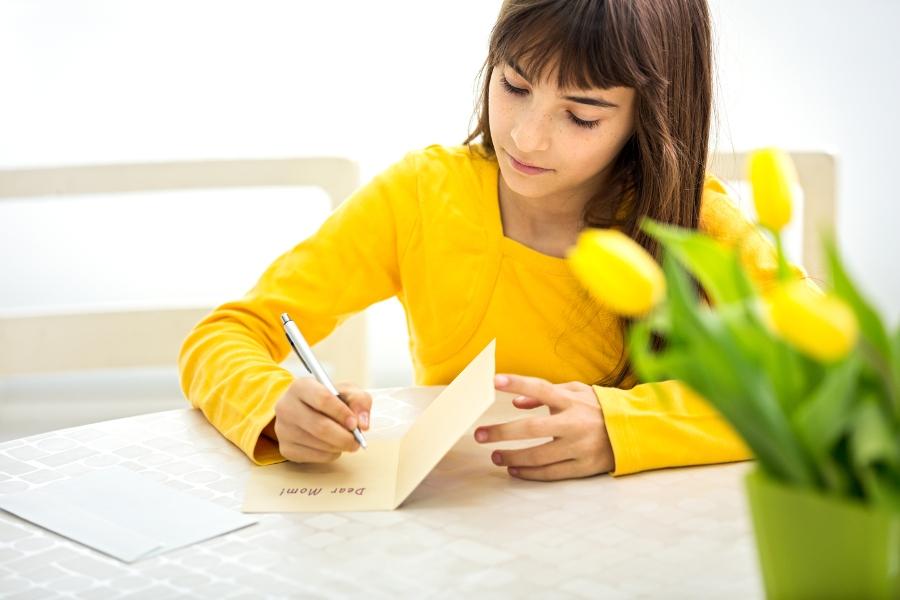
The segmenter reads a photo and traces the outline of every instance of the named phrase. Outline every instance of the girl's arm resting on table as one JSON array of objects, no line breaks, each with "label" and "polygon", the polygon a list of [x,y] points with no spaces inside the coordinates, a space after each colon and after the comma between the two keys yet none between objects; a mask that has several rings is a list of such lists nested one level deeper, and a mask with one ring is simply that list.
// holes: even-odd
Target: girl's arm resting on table
[{"label": "girl's arm resting on table", "polygon": [[179,358],[181,386],[186,397],[227,438],[260,465],[283,460],[276,442],[262,432],[273,432],[274,404],[287,393],[295,377],[279,365],[291,350],[282,329],[280,313],[289,312],[311,346],[327,336],[342,320],[375,302],[399,293],[399,260],[417,214],[416,160],[412,153],[353,194],[326,221],[317,232],[274,261],[244,298],[218,307],[194,327],[182,345]]},{"label": "girl's arm resting on table", "polygon": [[258,340],[240,320],[240,314],[230,314],[233,310],[226,305],[217,309],[191,332],[183,345],[179,360],[183,392],[195,408],[199,408],[210,422],[223,436],[236,445],[258,464],[269,464],[282,460],[274,442],[260,437],[263,429],[271,419],[269,412],[276,399],[282,395],[293,379],[293,375],[279,366],[272,356],[272,350]]},{"label": "girl's arm resting on table", "polygon": [[752,458],[750,451],[728,423],[703,398],[681,382],[671,380],[663,382],[640,384],[628,390],[597,386],[593,387],[602,410],[606,428],[616,460],[612,475],[616,476],[660,468],[740,461]]},{"label": "girl's arm resting on table", "polygon": [[556,384],[537,378],[514,375],[498,375],[494,383],[498,390],[519,394],[513,401],[516,407],[527,410],[546,405],[550,413],[478,428],[475,433],[476,442],[487,443],[544,438],[550,440],[526,448],[513,450],[497,449],[490,456],[495,465],[506,467],[511,476],[544,481],[584,477],[609,472],[616,476],[660,468],[737,461],[751,458],[751,454],[735,432],[706,401],[681,382],[673,381],[638,385],[629,390],[588,385],[576,382]]}]

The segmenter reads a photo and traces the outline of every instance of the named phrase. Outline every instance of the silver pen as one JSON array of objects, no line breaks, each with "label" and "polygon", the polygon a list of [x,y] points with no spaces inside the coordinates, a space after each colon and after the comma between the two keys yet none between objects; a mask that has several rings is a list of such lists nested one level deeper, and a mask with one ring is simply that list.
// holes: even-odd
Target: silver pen
[{"label": "silver pen", "polygon": [[[301,332],[288,313],[282,313],[281,318],[286,336],[288,340],[304,367],[331,393],[345,403],[349,405],[347,400],[334,386],[324,369],[316,358]],[[367,449],[367,444],[358,427],[351,431],[353,436],[363,449]]]}]

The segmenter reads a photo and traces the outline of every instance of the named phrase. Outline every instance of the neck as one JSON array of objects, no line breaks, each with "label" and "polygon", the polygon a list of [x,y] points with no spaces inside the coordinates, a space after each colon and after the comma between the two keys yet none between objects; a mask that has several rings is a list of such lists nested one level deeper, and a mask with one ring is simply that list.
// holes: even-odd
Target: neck
[{"label": "neck", "polygon": [[545,254],[560,257],[564,256],[567,249],[573,245],[583,227],[583,212],[586,205],[597,189],[574,191],[542,197],[527,197],[517,193],[508,186],[501,175],[498,179],[498,197],[504,235]]}]

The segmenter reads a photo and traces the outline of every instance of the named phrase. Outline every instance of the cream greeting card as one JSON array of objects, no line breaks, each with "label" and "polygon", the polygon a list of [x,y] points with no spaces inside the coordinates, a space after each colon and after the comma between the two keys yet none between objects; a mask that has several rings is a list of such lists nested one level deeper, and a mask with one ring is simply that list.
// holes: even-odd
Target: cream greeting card
[{"label": "cream greeting card", "polygon": [[242,510],[246,512],[319,512],[392,510],[400,505],[463,435],[494,402],[495,341],[492,341],[427,407],[415,420],[402,436],[369,438],[369,449],[343,455],[336,462],[320,465],[301,465],[288,462],[270,466],[254,468],[249,479]]}]

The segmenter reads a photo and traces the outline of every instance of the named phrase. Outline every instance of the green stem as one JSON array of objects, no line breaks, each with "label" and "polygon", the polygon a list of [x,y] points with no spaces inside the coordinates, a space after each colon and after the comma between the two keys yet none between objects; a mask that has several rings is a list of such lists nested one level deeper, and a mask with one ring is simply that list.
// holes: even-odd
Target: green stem
[{"label": "green stem", "polygon": [[778,279],[783,282],[789,280],[791,275],[789,266],[786,257],[780,231],[772,231],[774,236],[777,250],[778,274]]},{"label": "green stem", "polygon": [[887,403],[886,407],[889,413],[892,411],[900,422],[900,398],[897,397],[897,391],[894,385],[893,376],[887,360],[877,349],[865,339],[862,339],[860,345],[861,352],[866,356],[880,378],[886,393],[886,397],[882,399]]}]

